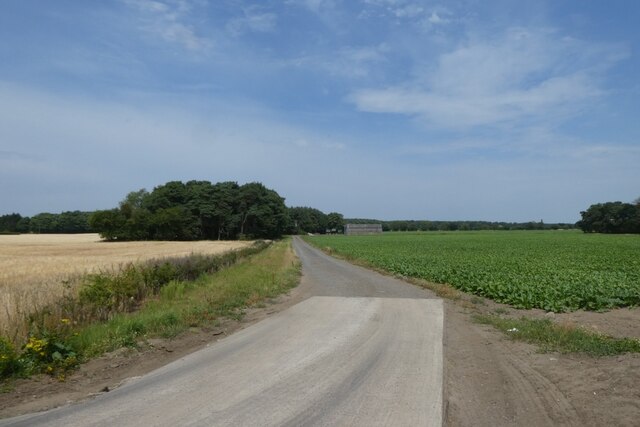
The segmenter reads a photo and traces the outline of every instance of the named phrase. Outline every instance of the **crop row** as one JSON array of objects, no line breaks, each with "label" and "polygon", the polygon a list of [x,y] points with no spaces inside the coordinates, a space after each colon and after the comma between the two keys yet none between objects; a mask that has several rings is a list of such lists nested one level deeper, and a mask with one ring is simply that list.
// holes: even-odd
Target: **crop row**
[{"label": "crop row", "polygon": [[363,260],[377,267],[396,274],[424,279],[433,282],[449,284],[463,291],[486,297],[521,308],[539,308],[553,312],[572,311],[577,309],[600,310],[624,306],[640,305],[640,237],[627,235],[603,235],[585,234],[569,231],[517,232],[497,232],[403,233],[388,233],[378,236],[318,236],[308,240],[319,247],[329,248],[342,255]]}]

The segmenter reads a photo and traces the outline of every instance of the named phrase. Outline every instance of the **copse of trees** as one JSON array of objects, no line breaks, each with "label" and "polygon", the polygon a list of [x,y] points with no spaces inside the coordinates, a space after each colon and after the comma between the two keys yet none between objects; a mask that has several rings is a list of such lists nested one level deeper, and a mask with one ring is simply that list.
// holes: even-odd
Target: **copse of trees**
[{"label": "copse of trees", "polygon": [[624,203],[619,201],[593,204],[585,211],[580,212],[582,219],[575,224],[586,233],[640,233],[640,197],[633,204],[629,203]]},{"label": "copse of trees", "polygon": [[333,212],[326,214],[317,209],[308,207],[291,207],[289,210],[289,216],[291,224],[290,233],[295,234],[313,233],[322,234],[327,232],[342,233],[344,226],[344,219],[341,213]]},{"label": "copse of trees", "polygon": [[107,240],[186,240],[256,238],[277,238],[287,231],[290,223],[287,209],[282,198],[274,191],[257,182],[239,185],[235,182],[225,182],[213,184],[208,181],[194,181],[187,182],[173,181],[157,187],[151,193],[143,189],[129,193],[116,209],[96,211],[89,219],[89,224]]}]

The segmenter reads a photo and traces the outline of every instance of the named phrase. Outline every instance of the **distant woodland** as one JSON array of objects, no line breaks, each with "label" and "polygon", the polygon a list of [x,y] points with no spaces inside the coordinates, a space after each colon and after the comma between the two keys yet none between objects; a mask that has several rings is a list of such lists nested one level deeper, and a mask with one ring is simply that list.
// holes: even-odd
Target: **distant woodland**
[{"label": "distant woodland", "polygon": [[342,214],[336,212],[326,213],[311,207],[286,207],[284,199],[275,191],[258,182],[239,185],[235,182],[214,183],[194,180],[189,182],[173,181],[156,187],[150,192],[144,189],[131,192],[113,209],[90,212],[68,211],[57,214],[44,212],[27,218],[15,213],[0,216],[0,233],[77,233],[98,232],[105,240],[200,240],[277,238],[285,234],[307,234],[342,233],[345,223],[370,223],[381,224],[384,231],[544,230],[579,228],[585,232],[608,233],[640,233],[640,198],[633,203],[609,202],[591,205],[586,211],[580,212],[582,219],[576,223],[545,223],[541,221],[520,222],[397,220],[386,221],[374,219],[352,218],[344,219]]},{"label": "distant woodland", "polygon": [[374,219],[348,218],[344,222],[358,224],[381,224],[383,231],[470,231],[493,230],[544,230],[571,229],[575,228],[575,224],[569,223],[548,223],[532,221],[519,223],[515,222],[466,221],[442,221],[420,220],[402,220],[382,221]]},{"label": "distant woodland", "polygon": [[185,182],[173,181],[156,187],[150,192],[144,189],[131,192],[113,209],[83,212],[42,213],[29,218],[16,213],[0,216],[0,233],[75,233],[98,232],[105,240],[229,240],[242,239],[277,238],[285,234],[339,232],[343,226],[342,215],[334,212],[326,214],[317,209],[308,207],[287,207],[279,194],[257,182],[239,185],[235,182],[224,182],[213,184],[208,181],[194,181]]}]

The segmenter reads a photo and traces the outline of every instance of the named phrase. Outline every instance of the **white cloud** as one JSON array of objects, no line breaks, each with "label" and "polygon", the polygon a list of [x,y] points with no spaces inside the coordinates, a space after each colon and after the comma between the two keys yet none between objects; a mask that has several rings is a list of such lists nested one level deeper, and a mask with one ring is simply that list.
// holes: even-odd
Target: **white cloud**
[{"label": "white cloud", "polygon": [[[445,18],[445,15],[453,15],[449,10],[441,6],[435,6],[429,2],[410,0],[365,0],[364,4],[370,6],[361,13],[361,16],[378,16],[380,13],[404,20],[411,20],[419,22],[423,21],[430,25],[440,25],[452,22],[451,18]],[[372,13],[372,10],[378,10],[379,13]]]},{"label": "white cloud", "polygon": [[626,55],[616,46],[595,46],[573,39],[559,38],[552,31],[517,29],[508,30],[498,38],[487,40],[471,40],[449,53],[441,55],[435,63],[416,67],[414,79],[403,84],[384,88],[372,88],[355,91],[349,98],[361,111],[404,114],[419,117],[433,127],[461,129],[479,126],[515,125],[530,120],[557,120],[575,113],[589,101],[605,93],[599,82],[600,71],[610,67]]},{"label": "white cloud", "polygon": [[237,36],[248,31],[251,32],[260,32],[264,33],[273,31],[276,29],[277,19],[277,15],[273,13],[261,11],[259,7],[253,6],[243,9],[243,16],[230,20],[227,26],[228,31]]},{"label": "white cloud", "polygon": [[285,62],[285,65],[292,65],[298,67],[302,67],[319,68],[327,72],[331,75],[353,78],[359,78],[368,76],[375,65],[386,60],[386,55],[390,48],[385,44],[381,44],[376,46],[352,47],[343,47],[330,54],[302,56]]},{"label": "white cloud", "polygon": [[321,10],[322,9],[331,8],[335,7],[335,3],[334,0],[302,0],[303,5],[304,4],[310,9],[315,12],[317,12]]},{"label": "white cloud", "polygon": [[335,0],[285,0],[285,4],[290,5],[295,5],[304,7],[310,10],[315,13],[320,13],[327,10],[333,10],[336,6]]},{"label": "white cloud", "polygon": [[436,12],[432,12],[427,21],[432,24],[436,25],[449,23],[450,19],[443,18]]},{"label": "white cloud", "polygon": [[211,47],[212,41],[204,37],[199,35],[194,26],[190,21],[191,16],[194,4],[199,3],[188,0],[123,0],[128,6],[140,12],[141,29],[168,42],[180,45],[192,52],[205,51]]},{"label": "white cloud", "polygon": [[399,18],[414,18],[423,15],[425,11],[424,8],[417,4],[409,4],[393,9],[392,11],[395,16]]}]

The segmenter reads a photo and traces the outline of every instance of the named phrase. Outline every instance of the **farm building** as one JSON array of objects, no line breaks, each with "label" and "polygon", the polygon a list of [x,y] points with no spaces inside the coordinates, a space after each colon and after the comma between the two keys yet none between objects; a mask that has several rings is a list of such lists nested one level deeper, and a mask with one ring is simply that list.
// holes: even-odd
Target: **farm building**
[{"label": "farm building", "polygon": [[358,235],[377,234],[382,233],[382,224],[346,224],[344,228],[344,235]]}]

